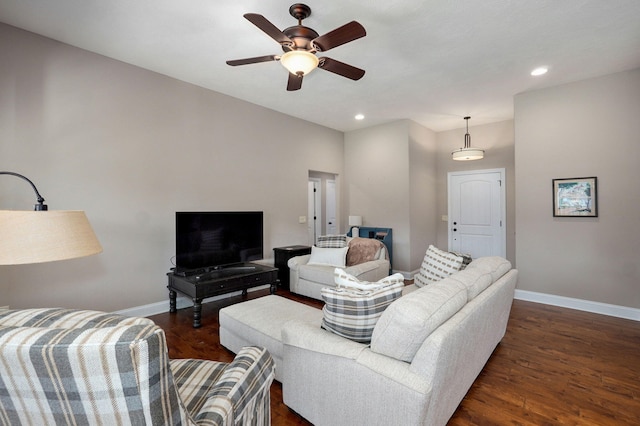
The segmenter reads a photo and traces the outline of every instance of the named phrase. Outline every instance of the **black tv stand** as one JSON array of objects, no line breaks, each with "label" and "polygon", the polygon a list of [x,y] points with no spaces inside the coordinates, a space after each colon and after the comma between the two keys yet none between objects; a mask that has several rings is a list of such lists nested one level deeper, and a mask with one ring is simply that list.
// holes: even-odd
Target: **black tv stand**
[{"label": "black tv stand", "polygon": [[177,291],[193,299],[193,328],[199,328],[201,324],[202,299],[241,290],[245,297],[249,288],[269,284],[271,294],[275,293],[278,283],[278,269],[273,267],[256,263],[245,262],[215,267],[202,268],[197,270],[181,271],[173,271],[168,273],[168,284],[170,304],[170,312],[175,314]]}]

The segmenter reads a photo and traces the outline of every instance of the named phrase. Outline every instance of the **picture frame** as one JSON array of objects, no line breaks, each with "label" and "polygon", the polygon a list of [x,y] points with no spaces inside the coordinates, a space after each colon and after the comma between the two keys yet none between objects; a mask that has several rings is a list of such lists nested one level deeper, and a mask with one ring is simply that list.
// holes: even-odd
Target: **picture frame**
[{"label": "picture frame", "polygon": [[553,192],[553,217],[598,217],[597,188],[597,177],[581,177],[579,178],[561,178],[552,180]]}]

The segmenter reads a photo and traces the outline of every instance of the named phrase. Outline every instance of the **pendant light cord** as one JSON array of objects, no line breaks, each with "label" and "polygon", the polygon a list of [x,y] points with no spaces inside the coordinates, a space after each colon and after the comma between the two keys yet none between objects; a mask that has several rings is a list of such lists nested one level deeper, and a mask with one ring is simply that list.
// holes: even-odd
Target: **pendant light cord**
[{"label": "pendant light cord", "polygon": [[471,118],[468,116],[463,118],[466,120],[466,130],[464,148],[466,149],[471,147],[470,136],[468,128],[468,120]]}]

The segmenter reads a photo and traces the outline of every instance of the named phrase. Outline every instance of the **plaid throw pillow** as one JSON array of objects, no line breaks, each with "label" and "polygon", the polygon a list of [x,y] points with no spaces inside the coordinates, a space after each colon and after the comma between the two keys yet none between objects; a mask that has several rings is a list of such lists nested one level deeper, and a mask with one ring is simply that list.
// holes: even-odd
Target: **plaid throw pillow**
[{"label": "plaid throw pillow", "polygon": [[443,279],[462,269],[464,258],[448,252],[440,250],[432,245],[430,245],[426,253],[421,266],[420,273],[414,277],[414,282],[417,287],[423,287],[432,283]]},{"label": "plaid throw pillow", "polygon": [[352,275],[339,268],[335,268],[334,273],[334,281],[337,288],[351,288],[370,291],[393,284],[400,283],[404,283],[404,277],[401,273],[396,273],[390,276],[384,278],[376,282],[361,281]]},{"label": "plaid throw pillow", "polygon": [[392,302],[401,297],[404,283],[400,281],[370,290],[361,290],[353,288],[322,288],[321,294],[325,304],[323,308],[323,318],[321,328],[360,343],[369,343],[376,323],[384,311]]},{"label": "plaid throw pillow", "polygon": [[316,243],[316,247],[325,248],[342,248],[347,246],[346,239],[347,239],[346,235],[326,235],[322,236],[319,236]]}]

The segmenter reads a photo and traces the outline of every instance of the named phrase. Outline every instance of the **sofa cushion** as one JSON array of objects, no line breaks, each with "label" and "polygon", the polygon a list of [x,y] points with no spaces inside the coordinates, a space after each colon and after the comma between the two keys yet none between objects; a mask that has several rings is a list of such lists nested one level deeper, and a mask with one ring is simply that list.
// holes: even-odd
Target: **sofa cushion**
[{"label": "sofa cushion", "polygon": [[488,287],[490,286],[493,281],[490,273],[480,268],[468,268],[454,274],[448,278],[457,281],[464,285],[467,289],[467,295],[468,301],[474,298]]},{"label": "sofa cushion", "polygon": [[311,265],[327,265],[337,267],[346,267],[346,254],[349,247],[337,248],[324,248],[313,246],[308,264]]},{"label": "sofa cushion", "polygon": [[322,265],[306,264],[299,268],[299,278],[308,281],[318,283],[323,283],[324,285],[328,285],[333,282],[334,272],[334,268],[326,265]]},{"label": "sofa cushion", "polygon": [[322,248],[342,248],[347,246],[347,235],[324,235],[317,238],[316,246]]},{"label": "sofa cushion", "polygon": [[371,342],[371,349],[375,352],[382,354],[410,363],[425,339],[438,327],[462,308],[467,303],[467,289],[463,284],[448,278],[407,294],[394,302],[383,312],[374,329]]},{"label": "sofa cushion", "polygon": [[[329,285],[334,282],[334,271],[335,267],[329,265],[315,264],[305,264],[298,268],[299,278],[308,281],[316,283],[323,283],[323,285]],[[355,277],[365,276],[372,271],[376,270],[381,266],[376,262],[365,262],[365,263],[352,266],[344,269],[345,272]],[[385,268],[385,274],[388,269],[389,268]]]},{"label": "sofa cushion", "polygon": [[492,283],[496,281],[511,269],[512,265],[508,260],[502,257],[496,256],[488,256],[486,257],[481,257],[472,261],[467,267],[467,269],[480,269],[491,274],[492,278]]},{"label": "sofa cushion", "polygon": [[464,258],[451,253],[443,251],[430,244],[427,250],[421,266],[420,273],[414,277],[416,286],[423,287],[432,283],[443,279],[460,270],[463,264]]},{"label": "sofa cushion", "polygon": [[402,295],[403,281],[398,282],[394,280],[391,284],[377,286],[371,290],[360,290],[352,287],[324,288],[320,292],[324,301],[322,327],[326,330],[360,343],[367,343],[371,341],[371,336],[377,321],[388,306]]}]

